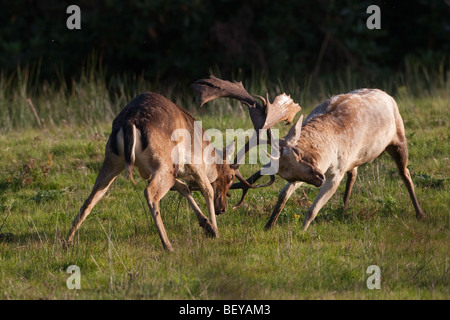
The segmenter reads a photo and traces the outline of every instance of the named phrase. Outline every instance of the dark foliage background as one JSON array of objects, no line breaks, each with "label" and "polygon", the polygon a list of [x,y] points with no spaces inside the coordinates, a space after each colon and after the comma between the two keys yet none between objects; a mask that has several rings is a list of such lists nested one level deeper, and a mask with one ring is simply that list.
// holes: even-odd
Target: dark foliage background
[{"label": "dark foliage background", "polygon": [[[418,60],[426,66],[435,67],[443,63],[447,67],[450,48],[450,1],[440,0],[382,1],[284,0],[262,0],[170,1],[164,0],[138,1],[103,0],[99,1],[12,1],[0,0],[0,70],[13,73],[19,65],[40,65],[40,77],[51,79],[58,75],[70,79],[78,74],[82,66],[94,55],[106,75],[136,74],[160,81],[190,80],[207,75],[211,68],[218,68],[223,76],[239,70],[244,73],[262,70],[271,77],[284,77],[332,73],[349,66],[356,72],[382,74],[401,70],[405,62]],[[71,4],[77,4],[81,9],[81,30],[68,30],[66,26],[67,15],[66,8]],[[367,6],[375,4],[381,8],[381,30],[367,30]]]}]

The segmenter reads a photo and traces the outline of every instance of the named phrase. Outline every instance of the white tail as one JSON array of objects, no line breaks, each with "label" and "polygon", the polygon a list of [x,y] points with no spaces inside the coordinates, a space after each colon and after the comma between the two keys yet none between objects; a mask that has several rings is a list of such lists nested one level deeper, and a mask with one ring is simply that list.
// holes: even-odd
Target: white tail
[{"label": "white tail", "polygon": [[[136,127],[133,123],[131,126],[131,135],[127,135],[128,140],[127,141],[124,146],[125,171],[126,171],[127,176],[135,185],[136,183],[133,177],[133,169],[136,158],[136,146],[137,136],[136,131],[137,133]],[[128,145],[131,147],[126,147]]]}]

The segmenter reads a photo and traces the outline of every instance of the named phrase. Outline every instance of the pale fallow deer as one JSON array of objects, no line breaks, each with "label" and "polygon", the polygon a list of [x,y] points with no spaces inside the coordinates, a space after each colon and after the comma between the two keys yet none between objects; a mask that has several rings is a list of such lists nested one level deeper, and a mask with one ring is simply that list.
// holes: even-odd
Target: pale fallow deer
[{"label": "pale fallow deer", "polygon": [[354,91],[332,97],[316,107],[303,122],[303,115],[290,129],[287,135],[279,141],[279,151],[277,155],[269,155],[273,161],[279,161],[279,170],[277,174],[288,182],[279,195],[277,203],[266,225],[266,229],[272,228],[290,196],[305,182],[321,188],[313,203],[307,211],[303,225],[305,231],[321,209],[335,192],[346,173],[347,179],[343,200],[345,211],[357,174],[357,168],[363,164],[373,160],[386,150],[394,160],[411,198],[417,218],[424,218],[425,215],[420,207],[415,194],[413,182],[407,168],[408,154],[404,125],[395,100],[385,92],[377,89],[359,89]]}]

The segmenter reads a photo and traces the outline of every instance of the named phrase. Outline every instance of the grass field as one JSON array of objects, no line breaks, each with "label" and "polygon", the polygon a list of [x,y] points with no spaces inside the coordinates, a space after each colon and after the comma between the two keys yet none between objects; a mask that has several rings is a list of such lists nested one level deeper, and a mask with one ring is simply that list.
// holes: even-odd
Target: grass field
[{"label": "grass field", "polygon": [[[62,241],[81,205],[90,192],[103,158],[104,149],[115,114],[138,92],[152,90],[161,92],[193,113],[205,128],[251,128],[251,123],[244,108],[231,101],[216,102],[199,111],[194,102],[194,94],[187,89],[163,88],[138,78],[107,85],[99,75],[86,73],[70,86],[57,87],[47,83],[37,84],[29,71],[20,69],[14,77],[0,77],[0,125],[0,299],[449,299],[450,155],[450,75],[442,70],[433,75],[417,67],[410,67],[407,73],[380,81],[348,74],[335,78],[315,80],[305,79],[271,82],[263,77],[244,82],[251,92],[257,94],[287,92],[302,106],[305,116],[318,103],[333,95],[365,86],[383,88],[396,98],[405,123],[410,157],[409,165],[419,202],[427,216],[426,220],[417,222],[411,200],[393,162],[387,154],[361,167],[347,213],[342,212],[343,183],[306,232],[301,231],[303,216],[318,190],[311,186],[302,187],[290,200],[273,230],[265,231],[264,227],[284,183],[279,177],[271,187],[250,191],[245,204],[218,217],[219,239],[205,237],[186,201],[177,193],[170,193],[162,200],[161,208],[164,224],[176,252],[164,252],[143,195],[145,181],[139,179],[136,187],[121,175],[78,231],[73,247],[64,250]],[[81,290],[69,290],[66,284],[69,275],[66,271],[69,265],[78,265],[81,273]],[[381,289],[368,290],[366,283],[370,275],[366,271],[371,264],[381,268]],[[257,166],[244,165],[242,171],[246,176],[257,170]],[[234,191],[230,202],[236,203],[241,195]],[[200,206],[204,208],[202,196],[195,194]],[[288,131],[283,125],[277,125],[282,132]]]}]

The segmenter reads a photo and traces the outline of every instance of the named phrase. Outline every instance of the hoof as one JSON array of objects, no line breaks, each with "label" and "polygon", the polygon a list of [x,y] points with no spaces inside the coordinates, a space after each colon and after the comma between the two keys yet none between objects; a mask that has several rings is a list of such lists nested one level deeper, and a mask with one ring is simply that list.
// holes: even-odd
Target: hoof
[{"label": "hoof", "polygon": [[12,242],[15,238],[14,234],[10,233],[0,233],[0,242]]},{"label": "hoof", "polygon": [[164,246],[164,250],[167,252],[174,252],[174,250],[172,246]]},{"label": "hoof", "polygon": [[418,214],[416,214],[416,218],[419,220],[423,220],[426,219],[426,215],[422,212]]},{"label": "hoof", "polygon": [[213,238],[219,238],[218,231],[208,220],[205,220],[203,224],[204,225],[201,225],[206,235],[207,236]]},{"label": "hoof", "polygon": [[72,247],[73,246],[73,242],[72,240],[61,238],[63,239],[59,239],[61,240],[62,247],[65,251],[66,250]]},{"label": "hoof", "polygon": [[163,247],[163,249],[167,252],[174,252],[174,250],[171,244],[169,243],[162,243]]}]

